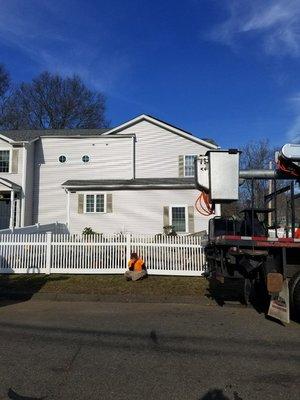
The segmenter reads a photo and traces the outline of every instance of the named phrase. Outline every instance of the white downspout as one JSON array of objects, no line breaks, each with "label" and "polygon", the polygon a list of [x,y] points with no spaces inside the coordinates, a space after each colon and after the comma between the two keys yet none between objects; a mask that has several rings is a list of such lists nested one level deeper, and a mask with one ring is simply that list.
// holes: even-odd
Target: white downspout
[{"label": "white downspout", "polygon": [[133,139],[132,156],[132,179],[136,179],[136,137],[134,134]]},{"label": "white downspout", "polygon": [[67,194],[67,225],[69,232],[71,232],[70,225],[70,192],[68,189]]},{"label": "white downspout", "polygon": [[16,214],[15,227],[20,227],[21,215],[21,200],[19,195],[16,199]]},{"label": "white downspout", "polygon": [[10,229],[13,229],[14,227],[14,220],[15,204],[15,193],[13,189],[11,191],[10,203],[11,201],[10,218]]},{"label": "white downspout", "polygon": [[27,171],[27,146],[28,145],[24,144],[23,151],[22,174],[22,187],[21,198],[22,196],[21,203],[21,227],[24,227],[25,225],[25,217],[26,203],[27,187],[26,189]]}]

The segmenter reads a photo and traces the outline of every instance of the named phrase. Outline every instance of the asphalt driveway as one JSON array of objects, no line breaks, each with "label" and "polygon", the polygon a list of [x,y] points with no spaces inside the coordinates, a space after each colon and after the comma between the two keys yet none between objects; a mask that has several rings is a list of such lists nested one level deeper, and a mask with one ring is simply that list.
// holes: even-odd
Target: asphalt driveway
[{"label": "asphalt driveway", "polygon": [[202,400],[299,399],[300,387],[300,325],[293,323],[286,327],[266,319],[254,310],[241,307],[223,307],[187,304],[72,302],[31,301],[12,304],[0,303],[0,399],[65,399],[114,400],[125,399]]}]

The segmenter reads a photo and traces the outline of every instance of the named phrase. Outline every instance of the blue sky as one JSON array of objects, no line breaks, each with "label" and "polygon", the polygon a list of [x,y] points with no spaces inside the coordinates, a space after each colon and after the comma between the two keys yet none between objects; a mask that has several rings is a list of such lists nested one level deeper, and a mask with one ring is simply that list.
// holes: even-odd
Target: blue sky
[{"label": "blue sky", "polygon": [[91,88],[103,91],[107,95],[108,117],[113,126],[142,113],[150,114],[191,132],[200,137],[212,137],[223,147],[241,146],[249,140],[268,137],[275,146],[290,141],[300,141],[300,0],[186,0],[181,2],[165,0],[156,1],[130,0],[0,0],[0,62],[4,63],[16,82],[28,80],[45,70],[66,75],[78,73]]}]

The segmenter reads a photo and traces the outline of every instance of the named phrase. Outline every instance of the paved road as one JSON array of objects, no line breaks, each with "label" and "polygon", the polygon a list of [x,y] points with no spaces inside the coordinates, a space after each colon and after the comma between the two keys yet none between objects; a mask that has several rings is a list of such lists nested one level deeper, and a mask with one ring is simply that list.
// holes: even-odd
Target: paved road
[{"label": "paved road", "polygon": [[117,400],[121,399],[140,400],[216,400],[285,399],[300,399],[300,326],[294,323],[286,327],[267,320],[252,309],[181,304],[136,304],[34,301],[8,305],[0,302],[0,399],[24,399]]}]

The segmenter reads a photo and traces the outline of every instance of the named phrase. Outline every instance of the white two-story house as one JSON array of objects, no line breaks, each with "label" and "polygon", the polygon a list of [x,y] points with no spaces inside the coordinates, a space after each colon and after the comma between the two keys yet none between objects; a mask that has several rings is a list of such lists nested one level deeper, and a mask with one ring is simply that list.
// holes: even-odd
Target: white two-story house
[{"label": "white two-story house", "polygon": [[194,176],[194,157],[199,154],[205,154],[207,150],[217,148],[215,144],[192,135],[167,123],[146,115],[142,115],[112,129],[81,129],[17,131],[2,131],[0,135],[0,229],[30,225],[38,222],[42,224],[57,222],[65,224],[71,233],[81,233],[85,227],[90,227],[95,231],[101,233],[113,233],[124,232],[156,234],[163,232],[163,227],[172,225],[178,233],[191,233],[207,229],[208,219],[195,212],[194,204],[199,192],[195,189]]}]

